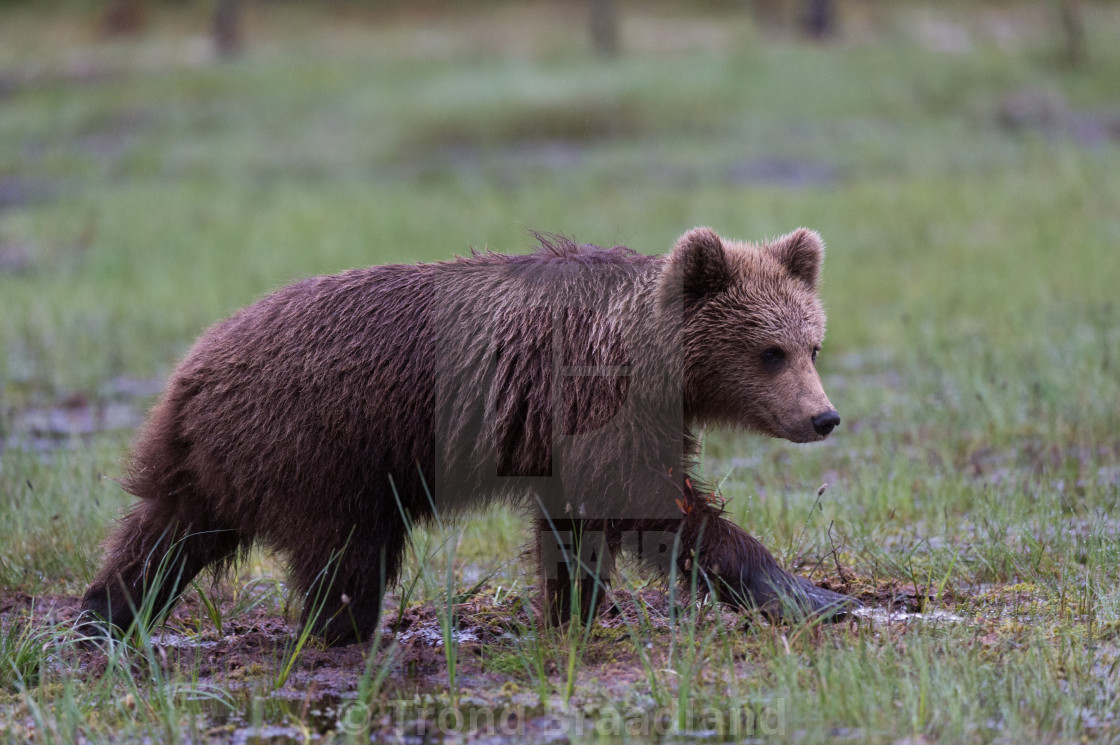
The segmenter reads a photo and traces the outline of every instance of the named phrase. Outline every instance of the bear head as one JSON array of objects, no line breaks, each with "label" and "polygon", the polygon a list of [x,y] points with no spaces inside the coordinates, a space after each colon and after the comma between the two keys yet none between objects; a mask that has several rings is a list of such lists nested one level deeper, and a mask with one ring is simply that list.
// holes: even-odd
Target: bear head
[{"label": "bear head", "polygon": [[825,315],[817,291],[825,248],[818,233],[803,228],[763,245],[726,241],[710,228],[695,228],[682,236],[667,259],[659,280],[661,300],[683,314],[684,392],[685,417],[691,422],[743,427],[796,442],[823,440],[839,422],[839,417],[824,391],[815,364],[825,332]]}]

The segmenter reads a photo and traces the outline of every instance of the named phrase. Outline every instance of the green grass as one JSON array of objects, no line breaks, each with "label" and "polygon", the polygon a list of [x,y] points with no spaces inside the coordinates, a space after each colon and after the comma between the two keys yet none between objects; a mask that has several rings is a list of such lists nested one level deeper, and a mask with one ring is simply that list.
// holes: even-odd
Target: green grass
[{"label": "green grass", "polygon": [[[820,230],[828,244],[823,296],[830,329],[819,369],[844,423],[827,443],[801,447],[718,431],[705,433],[706,473],[723,480],[730,510],[786,562],[822,578],[850,569],[855,587],[880,591],[891,582],[922,597],[911,602],[963,616],[961,623],[858,624],[831,628],[744,627],[742,620],[709,605],[661,609],[639,603],[609,624],[536,630],[524,613],[532,579],[516,556],[527,532],[518,515],[502,510],[420,536],[386,620],[433,612],[444,640],[469,614],[459,602],[484,577],[476,608],[513,631],[489,642],[480,659],[438,650],[454,673],[413,662],[389,641],[359,671],[358,702],[380,716],[388,701],[423,696],[461,707],[530,701],[530,710],[649,724],[661,707],[683,729],[720,729],[695,714],[706,708],[755,716],[754,731],[811,743],[852,736],[859,741],[1074,742],[1120,737],[1120,136],[1086,134],[1085,122],[1117,130],[1120,10],[1089,4],[1090,64],[1062,67],[1053,20],[1037,8],[879,3],[850,6],[844,39],[826,46],[766,35],[732,6],[679,17],[671,5],[623,7],[625,53],[615,62],[589,55],[581,19],[553,5],[498,4],[440,14],[370,13],[351,6],[251,5],[247,55],[227,64],[211,60],[194,36],[205,31],[205,7],[155,6],[152,26],[139,38],[106,41],[94,32],[96,16],[84,6],[0,9],[0,597],[80,595],[98,564],[98,543],[129,501],[114,481],[132,428],[54,437],[49,447],[30,447],[28,423],[36,413],[131,406],[138,417],[152,396],[127,393],[130,382],[162,378],[207,325],[292,279],[356,266],[449,258],[480,246],[517,252],[530,246],[528,228],[661,253],[697,223],[744,240],[774,236],[802,224]],[[281,658],[270,668],[212,681],[197,661],[162,668],[148,637],[115,655],[100,675],[84,670],[67,626],[23,610],[5,610],[0,628],[0,739],[50,741],[197,737],[233,712],[252,723],[323,729],[304,708],[251,704],[253,693],[298,687],[305,652]],[[275,561],[256,556],[193,615],[200,640],[216,619],[230,629],[259,608],[261,576],[284,576]],[[1055,124],[1008,128],[1004,112],[1016,99],[1059,101]],[[947,23],[968,41],[962,52],[937,52],[927,30]],[[627,569],[634,588],[650,580]]]}]

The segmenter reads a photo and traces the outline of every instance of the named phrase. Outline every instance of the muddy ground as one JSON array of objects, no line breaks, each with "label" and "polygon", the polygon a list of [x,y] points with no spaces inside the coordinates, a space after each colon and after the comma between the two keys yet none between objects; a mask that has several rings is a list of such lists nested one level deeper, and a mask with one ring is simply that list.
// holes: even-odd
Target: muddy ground
[{"label": "muddy ground", "polygon": [[[207,733],[219,738],[252,739],[347,732],[356,725],[387,736],[411,733],[424,739],[438,728],[439,702],[446,699],[451,684],[438,608],[422,605],[400,609],[390,595],[384,615],[383,638],[372,644],[325,648],[313,639],[296,652],[300,629],[291,611],[270,602],[240,613],[236,607],[245,601],[218,585],[206,597],[220,605],[221,629],[210,621],[200,593],[190,591],[151,636],[151,655],[138,652],[124,658],[140,681],[154,673],[147,667],[154,663],[170,678],[190,679],[198,689],[219,688],[241,698],[237,702],[215,703],[207,713]],[[492,588],[483,586],[475,596],[453,607],[455,618],[457,707],[502,711],[507,722],[488,722],[472,731],[472,737],[501,734],[501,728],[517,726],[518,732],[548,739],[573,725],[559,711],[579,713],[580,696],[560,708],[526,688],[526,671],[509,669],[519,637],[536,633],[527,602],[518,597],[496,598]],[[581,680],[590,680],[600,696],[626,701],[644,682],[649,664],[656,668],[666,662],[666,653],[674,616],[673,600],[664,587],[647,587],[639,591],[615,590],[605,603],[581,653]],[[96,679],[106,674],[112,656],[101,646],[81,643],[74,629],[80,613],[80,597],[9,592],[0,595],[0,626],[29,618],[37,627],[61,632],[54,656],[55,669]],[[954,600],[931,589],[893,581],[869,583],[847,576],[819,582],[823,587],[852,594],[864,604],[863,612],[834,626],[839,630],[864,624],[905,625],[916,618],[964,620],[938,609]],[[742,634],[791,633],[793,629],[774,627],[752,615],[709,604],[702,620]],[[389,669],[382,686],[380,719],[352,709],[371,664]],[[644,627],[651,636],[646,667],[635,653],[630,632]],[[565,672],[555,657],[542,660],[548,678],[562,680]],[[278,678],[294,654],[290,675],[281,682]],[[250,724],[254,702],[259,722]]]}]

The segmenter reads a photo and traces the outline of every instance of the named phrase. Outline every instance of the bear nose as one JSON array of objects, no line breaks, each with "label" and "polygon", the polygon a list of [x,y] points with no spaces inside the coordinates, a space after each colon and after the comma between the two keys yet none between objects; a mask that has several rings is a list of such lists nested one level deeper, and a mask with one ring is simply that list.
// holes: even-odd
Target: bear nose
[{"label": "bear nose", "polygon": [[836,410],[830,410],[812,418],[812,423],[816,432],[823,437],[828,435],[841,421],[839,414]]}]

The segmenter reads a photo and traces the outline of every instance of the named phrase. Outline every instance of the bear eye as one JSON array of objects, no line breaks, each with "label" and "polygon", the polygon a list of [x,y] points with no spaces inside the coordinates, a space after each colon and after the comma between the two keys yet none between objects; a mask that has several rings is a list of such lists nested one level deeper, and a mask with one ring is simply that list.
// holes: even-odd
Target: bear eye
[{"label": "bear eye", "polygon": [[784,351],[777,347],[772,347],[765,350],[762,355],[763,362],[771,366],[779,364],[784,361],[786,356]]},{"label": "bear eye", "polygon": [[815,347],[812,351],[812,353],[811,358],[814,363],[817,359],[818,355],[820,351],[820,347]]}]

